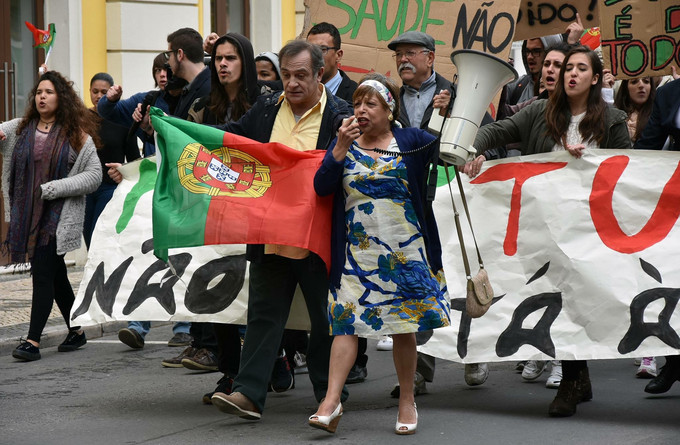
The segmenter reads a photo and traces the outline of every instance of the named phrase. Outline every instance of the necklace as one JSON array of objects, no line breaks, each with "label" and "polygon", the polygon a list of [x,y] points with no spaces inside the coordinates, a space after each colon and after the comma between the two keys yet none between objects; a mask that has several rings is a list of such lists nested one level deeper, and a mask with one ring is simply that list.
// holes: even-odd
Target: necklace
[{"label": "necklace", "polygon": [[44,129],[47,130],[50,123],[51,124],[53,123],[56,122],[56,119],[52,121],[48,122],[46,121],[42,121],[44,120],[40,119],[40,123],[44,123],[45,125]]},{"label": "necklace", "polygon": [[374,148],[367,148],[360,146],[355,140],[352,144],[365,151],[370,151],[378,153],[382,155],[391,156],[401,156],[405,155],[407,156],[416,154],[431,147],[433,145],[439,142],[440,138],[439,137],[428,143],[423,146],[411,150],[399,151],[393,151],[381,149],[376,147]]}]

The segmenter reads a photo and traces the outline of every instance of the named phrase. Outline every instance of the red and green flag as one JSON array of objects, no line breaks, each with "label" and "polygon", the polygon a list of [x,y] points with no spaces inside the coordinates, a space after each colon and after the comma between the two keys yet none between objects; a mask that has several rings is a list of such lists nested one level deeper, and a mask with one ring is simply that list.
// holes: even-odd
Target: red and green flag
[{"label": "red and green flag", "polygon": [[156,132],[156,147],[160,156],[159,169],[154,191],[153,213],[154,254],[167,262],[168,248],[221,244],[278,244],[305,248],[319,255],[329,267],[332,197],[320,197],[314,192],[313,179],[325,153],[319,150],[297,151],[279,143],[261,143],[214,128],[167,116],[160,109],[152,108],[150,112]]},{"label": "red and green flag", "polygon": [[595,50],[601,46],[601,33],[599,27],[594,27],[586,30],[584,32],[580,39],[580,43],[585,46],[589,47],[590,49]]},{"label": "red and green flag", "polygon": [[47,53],[51,47],[52,47],[56,33],[56,29],[54,23],[49,24],[49,30],[42,30],[37,28],[32,24],[27,21],[25,23],[27,27],[31,32],[33,36],[34,42],[33,48],[43,48]]}]

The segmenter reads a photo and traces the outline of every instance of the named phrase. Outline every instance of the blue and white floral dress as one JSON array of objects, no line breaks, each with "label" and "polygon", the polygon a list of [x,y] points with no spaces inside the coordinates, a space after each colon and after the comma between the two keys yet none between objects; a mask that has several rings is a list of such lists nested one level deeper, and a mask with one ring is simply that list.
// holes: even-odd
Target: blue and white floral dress
[{"label": "blue and white floral dress", "polygon": [[[345,195],[346,257],[339,288],[331,288],[329,307],[332,335],[354,334],[364,337],[425,331],[450,325],[449,302],[443,271],[432,271],[427,261],[425,245],[416,213],[411,202],[406,167],[401,156],[383,156],[375,160],[353,144],[346,156],[343,175],[343,187]],[[394,138],[389,147],[389,151],[399,151]]]}]

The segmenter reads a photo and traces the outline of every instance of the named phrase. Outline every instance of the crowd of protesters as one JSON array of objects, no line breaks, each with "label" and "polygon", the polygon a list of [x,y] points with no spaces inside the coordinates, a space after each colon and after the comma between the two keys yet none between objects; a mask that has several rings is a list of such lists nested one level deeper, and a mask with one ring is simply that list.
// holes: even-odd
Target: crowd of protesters
[{"label": "crowd of protesters", "polygon": [[[194,322],[176,324],[168,345],[185,347],[179,354],[162,362],[164,367],[221,372],[215,388],[201,399],[225,413],[253,420],[261,419],[268,393],[293,390],[296,374],[308,373],[319,409],[307,419],[310,426],[334,433],[342,416],[349,385],[364,382],[368,373],[367,338],[378,338],[378,350],[392,350],[398,383],[390,394],[399,400],[394,432],[401,435],[417,432],[418,414],[415,399],[434,378],[435,359],[415,349],[430,338],[433,329],[450,325],[450,299],[443,270],[438,230],[428,195],[430,165],[438,160],[438,141],[426,130],[433,113],[444,113],[457,96],[456,86],[435,71],[435,40],[421,31],[407,31],[388,43],[402,87],[380,73],[365,75],[358,84],[340,69],[343,53],[339,29],[329,23],[318,23],[302,39],[289,42],[278,51],[255,54],[248,38],[236,33],[202,35],[187,27],[167,35],[168,48],[154,59],[152,73],[156,89],[122,99],[123,91],[106,72],[95,75],[89,83],[93,109],[88,111],[68,80],[54,70],[42,74],[31,92],[25,116],[0,124],[0,145],[3,157],[2,185],[9,231],[2,245],[13,263],[31,262],[33,295],[29,335],[11,354],[20,361],[40,360],[40,337],[55,300],[70,331],[58,350],[69,353],[87,344],[83,330],[68,323],[74,296],[66,274],[63,254],[79,247],[82,234],[88,247],[99,216],[122,178],[119,165],[154,153],[153,122],[141,103],[154,105],[171,115],[264,142],[279,142],[298,150],[327,150],[313,183],[319,196],[334,195],[330,275],[322,258],[307,249],[282,245],[248,245],[246,257],[234,259],[236,268],[249,269],[247,325]],[[592,148],[680,150],[680,80],[674,80],[659,88],[660,79],[648,77],[616,81],[595,51],[579,44],[583,28],[577,18],[562,34],[526,40],[521,48],[527,74],[505,88],[496,118],[486,114],[474,144],[480,154],[461,169],[473,178],[487,159],[564,150],[577,158]],[[563,417],[575,414],[577,404],[593,398],[587,361],[531,361],[517,363],[524,379],[534,380],[550,367],[546,386],[558,391],[548,410],[549,416]],[[657,394],[667,391],[680,376],[680,357],[670,355],[659,372],[654,357],[641,357],[637,376],[652,379],[644,391]],[[296,286],[301,286],[311,324],[310,332],[284,329]],[[151,324],[140,320],[119,331],[119,340],[132,348],[142,348]],[[466,364],[464,381],[471,386],[484,384],[489,375],[488,363]]]}]

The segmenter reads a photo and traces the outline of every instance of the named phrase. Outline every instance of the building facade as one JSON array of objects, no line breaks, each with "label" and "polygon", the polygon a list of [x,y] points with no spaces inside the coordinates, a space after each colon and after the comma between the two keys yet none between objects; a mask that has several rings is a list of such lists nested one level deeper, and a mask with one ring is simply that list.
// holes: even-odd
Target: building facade
[{"label": "building facade", "polygon": [[[48,29],[50,22],[55,24],[56,34],[52,52],[47,61],[48,68],[60,72],[73,81],[86,105],[91,106],[88,90],[90,77],[99,72],[109,72],[113,77],[115,82],[123,86],[123,97],[153,88],[152,63],[157,53],[167,50],[167,35],[177,29],[187,27],[195,28],[204,36],[214,31],[221,35],[229,31],[242,33],[251,40],[256,54],[263,51],[278,51],[283,43],[295,38],[302,30],[304,11],[304,0],[4,0],[0,0],[0,122],[23,116],[29,93],[39,77],[38,68],[45,60],[45,50],[33,47],[33,36],[23,22],[30,22],[39,29]],[[0,222],[0,239],[5,240],[7,225],[3,218]],[[86,255],[83,249],[74,255],[76,262],[84,263]],[[7,263],[7,259],[0,256],[0,265]],[[2,200],[0,200],[0,213],[4,212]]]},{"label": "building facade", "polygon": [[152,61],[159,52],[167,50],[166,36],[181,27],[192,27],[205,36],[212,31],[222,34],[229,31],[239,32],[250,38],[256,53],[263,51],[278,51],[282,44],[294,38],[301,32],[304,13],[304,0],[0,0],[0,121],[22,115],[26,104],[27,94],[38,78],[38,68],[44,60],[44,50],[32,48],[34,38],[23,22],[30,22],[40,29],[47,29],[50,23],[55,23],[56,33],[54,47],[47,63],[49,68],[60,72],[73,80],[87,106],[91,105],[87,92],[90,78],[98,72],[107,72],[124,88],[124,96],[153,88]]}]

